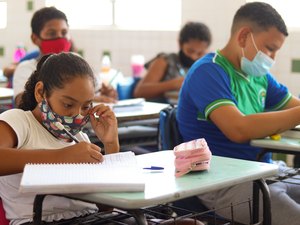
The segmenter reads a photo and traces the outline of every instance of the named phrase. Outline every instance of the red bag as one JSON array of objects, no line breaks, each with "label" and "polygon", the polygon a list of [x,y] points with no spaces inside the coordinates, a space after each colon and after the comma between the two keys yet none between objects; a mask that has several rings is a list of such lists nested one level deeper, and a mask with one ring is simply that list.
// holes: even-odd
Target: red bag
[{"label": "red bag", "polygon": [[211,154],[211,152],[204,138],[199,138],[201,139],[198,139],[183,143],[174,147],[175,161],[176,174],[174,176],[179,177],[191,171],[195,171],[208,170],[210,166]]}]

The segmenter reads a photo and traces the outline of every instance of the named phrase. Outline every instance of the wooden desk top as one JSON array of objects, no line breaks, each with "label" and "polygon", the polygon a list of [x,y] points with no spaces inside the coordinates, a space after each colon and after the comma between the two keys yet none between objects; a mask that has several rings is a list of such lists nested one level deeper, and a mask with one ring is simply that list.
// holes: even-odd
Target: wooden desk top
[{"label": "wooden desk top", "polygon": [[110,205],[118,208],[131,209],[141,208],[169,202],[221,189],[245,182],[259,179],[271,176],[276,174],[278,168],[276,165],[258,162],[234,159],[230,158],[214,156],[212,158],[210,171],[195,172],[187,174],[179,178],[174,177],[174,158],[173,151],[160,151],[136,156],[140,167],[157,166],[163,166],[165,169],[161,172],[153,172],[145,171],[146,187],[145,192],[123,193],[103,193],[81,194],[66,195],[76,199],[82,200]]}]

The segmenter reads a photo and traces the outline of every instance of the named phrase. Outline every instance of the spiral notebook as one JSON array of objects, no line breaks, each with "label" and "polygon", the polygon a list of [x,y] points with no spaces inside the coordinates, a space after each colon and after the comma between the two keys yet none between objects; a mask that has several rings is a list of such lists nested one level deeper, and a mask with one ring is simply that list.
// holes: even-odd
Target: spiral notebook
[{"label": "spiral notebook", "polygon": [[22,177],[19,191],[23,193],[51,194],[68,193],[80,193],[103,192],[135,192],[144,191],[145,187],[145,182],[142,175],[142,169],[137,166],[136,158],[133,152],[122,152],[113,154],[105,155],[103,163],[93,164],[26,164]]}]

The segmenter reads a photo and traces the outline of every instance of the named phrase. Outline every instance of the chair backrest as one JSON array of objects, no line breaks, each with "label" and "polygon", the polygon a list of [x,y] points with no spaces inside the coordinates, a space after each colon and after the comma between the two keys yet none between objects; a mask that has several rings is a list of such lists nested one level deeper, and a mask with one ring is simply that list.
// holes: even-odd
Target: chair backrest
[{"label": "chair backrest", "polygon": [[117,86],[117,90],[119,98],[119,100],[129,99],[133,98],[133,94],[135,87],[141,78],[137,78],[129,77],[128,78],[124,78],[123,82],[118,83]]},{"label": "chair backrest", "polygon": [[170,150],[174,148],[177,145],[183,142],[183,140],[178,128],[177,122],[176,120],[177,106],[169,106],[161,111],[160,114],[159,122],[158,137],[158,149],[161,150]]},{"label": "chair backrest", "polygon": [[5,212],[3,206],[1,198],[0,201],[0,224],[3,225],[9,225],[9,221],[6,219]]}]

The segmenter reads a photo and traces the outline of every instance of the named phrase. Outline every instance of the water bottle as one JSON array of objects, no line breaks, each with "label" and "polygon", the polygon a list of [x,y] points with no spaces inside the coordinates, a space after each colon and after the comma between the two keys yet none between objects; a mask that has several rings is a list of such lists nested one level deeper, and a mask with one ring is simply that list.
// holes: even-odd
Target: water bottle
[{"label": "water bottle", "polygon": [[26,51],[23,44],[18,44],[14,52],[13,58],[13,62],[17,63],[26,55]]},{"label": "water bottle", "polygon": [[102,55],[101,70],[102,73],[109,73],[111,68],[111,59],[110,52],[108,51],[104,51]]},{"label": "water bottle", "polygon": [[141,77],[144,67],[145,60],[143,55],[132,55],[131,58],[131,63],[132,75],[134,78],[138,78]]}]

